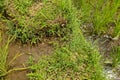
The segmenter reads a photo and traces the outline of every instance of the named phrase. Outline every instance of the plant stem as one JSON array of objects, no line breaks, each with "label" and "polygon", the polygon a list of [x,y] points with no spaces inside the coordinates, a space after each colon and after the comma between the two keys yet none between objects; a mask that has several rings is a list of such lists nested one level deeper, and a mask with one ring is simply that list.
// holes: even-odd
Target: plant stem
[{"label": "plant stem", "polygon": [[28,69],[28,67],[24,67],[26,68],[16,68],[12,69],[1,75],[0,76],[1,77],[3,77],[14,71],[20,71]]}]

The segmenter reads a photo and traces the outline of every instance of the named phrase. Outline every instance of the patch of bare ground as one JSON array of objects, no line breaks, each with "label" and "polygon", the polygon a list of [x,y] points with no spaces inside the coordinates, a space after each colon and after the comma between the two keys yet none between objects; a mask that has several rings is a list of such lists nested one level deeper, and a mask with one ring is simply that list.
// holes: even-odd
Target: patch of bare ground
[{"label": "patch of bare ground", "polygon": [[[33,56],[34,59],[35,57],[35,61],[38,61],[41,56],[43,55],[47,55],[53,52],[54,48],[53,50],[53,47],[48,44],[48,41],[50,40],[47,40],[43,41],[44,42],[38,44],[38,45],[33,46],[29,45],[25,44],[27,45],[21,45],[20,43],[16,42],[12,42],[9,47],[9,52],[7,60],[8,67],[9,71],[11,69],[20,68],[24,68],[28,66],[27,62],[29,57],[29,56]],[[27,70],[15,71],[12,72],[6,76],[6,80],[29,80],[26,75],[29,71],[30,70],[25,69]],[[17,56],[17,54],[21,55],[15,59],[14,58],[16,54]]]}]

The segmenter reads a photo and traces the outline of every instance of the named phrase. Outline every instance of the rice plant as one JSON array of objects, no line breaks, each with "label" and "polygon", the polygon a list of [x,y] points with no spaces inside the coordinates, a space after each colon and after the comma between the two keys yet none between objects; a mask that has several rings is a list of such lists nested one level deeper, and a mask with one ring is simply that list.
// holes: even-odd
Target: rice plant
[{"label": "rice plant", "polygon": [[[88,25],[92,24],[90,27],[92,27],[92,29],[93,29],[91,33],[96,34],[107,34],[108,30],[109,30],[110,26],[109,24],[111,23],[115,23],[115,19],[116,21],[115,16],[117,11],[120,5],[119,6],[120,2],[119,0],[110,1],[108,0],[96,0],[98,1],[94,0],[90,0],[92,1],[86,0],[76,0],[75,4],[76,3],[80,3],[76,5],[80,7],[81,8],[77,9],[81,11],[81,15],[80,19],[82,19],[82,23],[83,25],[87,23]],[[116,17],[119,18],[119,17],[120,16]],[[89,28],[89,26],[87,27]],[[112,27],[114,27],[113,25]]]},{"label": "rice plant", "polygon": [[[11,40],[10,38],[9,38],[6,44],[0,46],[0,79],[2,75],[3,76],[7,71],[6,61],[8,53],[8,47]],[[0,33],[0,42],[2,45],[2,38]]]},{"label": "rice plant", "polygon": [[[100,33],[101,32],[106,33],[106,32],[109,27],[110,26],[105,26],[111,22],[114,22],[114,16],[116,12],[118,7],[119,7],[118,4],[120,4],[120,1],[116,0],[115,1],[111,1],[107,0],[109,1],[99,0],[96,5],[97,6],[95,10],[95,11],[92,12],[96,14],[93,14],[94,18],[93,16],[93,21],[92,21],[94,25],[94,28],[95,32]],[[98,7],[97,4],[98,4],[101,3]]]}]

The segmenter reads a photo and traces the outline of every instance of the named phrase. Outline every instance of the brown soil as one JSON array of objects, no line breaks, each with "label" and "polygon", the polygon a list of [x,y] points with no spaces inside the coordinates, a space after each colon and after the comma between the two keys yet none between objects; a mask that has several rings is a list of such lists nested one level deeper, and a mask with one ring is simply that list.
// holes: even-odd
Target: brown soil
[{"label": "brown soil", "polygon": [[[9,65],[9,70],[12,69],[19,68],[23,68],[27,66],[27,63],[29,56],[33,56],[34,57],[36,61],[43,55],[45,55],[49,54],[53,52],[53,50],[52,46],[48,45],[48,43],[45,43],[48,41],[45,41],[35,46],[26,45],[22,45],[19,43],[12,42],[9,47],[9,52],[7,61],[7,65],[8,63]],[[21,71],[14,71],[9,74],[6,76],[6,80],[29,80],[26,75],[28,71],[29,70],[23,70]],[[9,63],[15,56],[17,54],[22,54],[22,55],[18,57],[11,63],[10,64]]]}]

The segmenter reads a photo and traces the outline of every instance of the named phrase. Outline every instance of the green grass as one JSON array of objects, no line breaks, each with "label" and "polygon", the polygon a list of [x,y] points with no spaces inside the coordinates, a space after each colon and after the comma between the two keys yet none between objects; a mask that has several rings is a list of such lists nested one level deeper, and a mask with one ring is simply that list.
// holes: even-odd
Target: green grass
[{"label": "green grass", "polygon": [[[100,0],[100,2],[97,2],[103,4],[103,5],[98,6],[94,13],[96,13],[92,15],[94,15],[93,19],[93,23],[95,28],[94,28],[97,33],[102,32],[104,32],[105,33],[109,27],[109,25],[107,26],[105,26],[111,22],[114,22],[114,18],[113,20],[116,10],[117,12],[118,5],[120,2],[117,2],[117,0],[115,1],[111,1],[113,2],[108,1],[104,2],[104,0]],[[103,8],[100,8],[101,7]]]},{"label": "green grass", "polygon": [[[114,33],[113,34],[114,36],[119,38],[120,36],[120,17],[116,22],[116,27],[114,29]],[[119,16],[120,16],[120,15],[119,14]]]},{"label": "green grass", "polygon": [[[5,74],[7,71],[6,61],[8,53],[8,47],[11,40],[10,38],[9,38],[6,44],[0,46],[0,79],[2,79],[1,76]],[[0,42],[2,45],[2,38],[0,33]]]},{"label": "green grass", "polygon": [[[15,0],[15,1],[12,7],[14,11],[15,13],[16,11],[16,15],[13,15],[11,16],[15,18],[11,20],[5,20],[5,21],[7,24],[8,30],[8,34],[10,35],[14,35],[15,33],[16,37],[16,40],[18,40],[22,42],[23,43],[28,43],[35,44],[43,40],[43,38],[48,37],[56,37],[60,38],[64,40],[68,38],[65,37],[66,34],[67,36],[70,32],[70,31],[69,27],[66,27],[66,22],[67,24],[66,18],[62,13],[66,14],[65,10],[64,12],[60,12],[63,11],[61,10],[66,8],[66,7],[62,5],[67,2],[60,3],[62,4],[60,6],[59,3],[55,4],[54,5],[54,1],[48,2],[50,1],[42,1],[42,2],[44,6],[41,6],[40,10],[38,9],[34,15],[34,17],[31,13],[30,15],[29,8],[33,6],[32,4],[36,3],[34,2],[36,1],[28,0],[30,1],[26,0],[28,1],[20,0],[22,1]],[[12,13],[8,11],[9,15],[14,13]],[[41,3],[39,0],[38,3]],[[60,2],[59,0],[58,2]],[[10,3],[9,1],[8,3]],[[7,5],[6,7],[8,7]],[[15,9],[14,7],[15,5]],[[49,8],[50,7],[52,8]],[[58,9],[59,8],[61,9]]]},{"label": "green grass", "polygon": [[[6,0],[1,0],[0,3],[0,17],[4,23],[8,27],[6,28],[8,36],[15,36],[15,41],[19,41],[23,44],[27,44],[28,43],[32,44],[36,44],[43,40],[45,38],[56,38],[59,40],[66,41],[66,44],[60,46],[58,42],[56,47],[54,53],[48,56],[44,56],[36,63],[34,63],[34,61],[31,57],[28,63],[29,63],[29,67],[31,71],[32,72],[27,74],[29,79],[32,80],[77,80],[75,79],[82,80],[106,80],[104,75],[103,72],[103,66],[101,61],[101,57],[98,50],[93,45],[84,38],[82,30],[82,26],[85,26],[89,32],[90,29],[92,29],[90,33],[87,34],[91,35],[95,34],[99,35],[103,35],[106,34],[112,36],[115,40],[117,37],[117,41],[120,37],[120,13],[119,15],[120,0],[66,0],[39,0],[36,2],[36,0],[9,0],[7,3]],[[19,70],[23,70],[24,68],[19,69],[7,70],[8,65],[14,61],[16,58],[20,56],[21,55],[15,55],[15,56],[9,63],[9,64],[6,64],[6,60],[8,53],[8,47],[11,40],[12,39],[8,39],[8,42],[4,45],[0,46],[0,76],[4,76],[11,72],[12,71]],[[112,54],[113,60],[113,65],[115,66],[119,64],[120,63],[119,58],[119,47],[114,50]],[[36,3],[38,4],[41,3],[41,7],[40,4],[38,9],[34,11],[34,8],[32,11],[32,15],[29,9],[32,7],[36,8]],[[4,11],[5,10],[7,11],[5,16],[4,14],[3,16]]]},{"label": "green grass", "polygon": [[116,47],[114,47],[112,52],[111,53],[112,60],[113,64],[112,63],[113,67],[118,67],[120,64],[120,46]]},{"label": "green grass", "polygon": [[4,10],[4,0],[0,0],[0,18],[1,18],[3,14],[2,14]]},{"label": "green grass", "polygon": [[75,8],[73,6],[71,0],[63,0],[65,1],[61,1],[60,6],[60,10],[61,8],[64,16],[65,14],[66,19],[69,19],[69,23],[67,24],[72,30],[71,36],[69,38],[69,42],[63,46],[59,46],[52,55],[46,56],[45,56],[38,61],[38,63],[32,63],[34,62],[30,59],[29,65],[30,64],[31,73],[28,74],[28,76],[30,79],[31,80],[66,80],[77,80],[75,79],[82,80],[86,80],[84,79],[91,80],[105,80],[105,77],[103,76],[102,67],[100,60],[101,58],[98,51],[93,47],[92,46],[89,42],[87,42],[83,36],[83,35],[79,27],[80,23],[80,22],[77,17],[76,13],[77,13]]},{"label": "green grass", "polygon": [[[67,39],[64,35],[69,35],[71,29],[69,28],[71,27],[66,27],[66,24],[70,21],[68,20],[70,19],[66,20],[66,15],[68,12],[67,7],[71,7],[72,6],[68,3],[72,1],[62,1],[58,0],[56,4],[56,0],[50,1],[43,0],[37,2],[40,3],[42,2],[44,6],[41,6],[34,14],[34,11],[33,10],[34,15],[30,14],[29,8],[33,6],[34,3],[37,3],[33,0],[29,0],[23,1],[25,0],[18,1],[20,0],[14,0],[13,7],[12,5],[13,10],[16,14],[16,15],[8,10],[9,15],[13,15],[10,17],[14,17],[14,19],[6,21],[8,25],[8,33],[11,35],[16,34],[16,40],[18,40],[22,42],[23,43],[28,43],[35,44],[41,41],[45,37],[56,37]],[[72,0],[75,5],[75,6],[79,12],[77,14],[80,21],[81,19],[81,26],[87,26],[88,30],[87,28],[88,32],[90,30],[90,33],[88,34],[98,34],[96,35],[106,34],[110,35],[113,37],[119,36],[119,14],[120,12],[118,11],[120,6],[120,1],[117,0],[113,1],[105,0],[107,1],[101,0],[96,1],[94,0],[90,0],[92,1],[86,0],[80,0],[82,1],[76,0]],[[5,5],[6,8],[10,7],[7,5]],[[11,1],[7,2],[10,4]],[[66,3],[67,6],[63,5]],[[111,32],[111,28],[112,26],[112,30]],[[63,25],[63,27],[60,26]],[[90,27],[91,29],[89,29]],[[50,7],[52,8],[49,8]],[[87,24],[89,25],[86,25]]]},{"label": "green grass", "polygon": [[[116,13],[119,14],[119,12],[116,11],[118,11],[118,7],[120,7],[120,1],[116,0],[112,1],[106,0],[107,1],[103,0],[96,0],[98,1],[94,0],[90,0],[92,1],[86,0],[80,0],[82,1],[76,0],[76,3],[80,3],[76,5],[80,7],[80,8],[77,9],[81,11],[81,15],[80,19],[82,19],[82,21],[83,25],[87,23],[90,25],[90,23],[93,25],[89,26],[93,28],[91,29],[93,29],[91,33],[94,34],[110,34],[108,33],[110,28],[111,27],[115,27],[115,28],[119,26],[117,25],[113,26],[115,25],[110,26],[111,23],[116,24],[116,19],[117,18],[118,21],[119,19],[119,15],[115,18],[116,14]],[[114,36],[115,37],[113,33],[111,31],[111,36]],[[118,32],[115,31],[115,33],[119,34],[118,33]],[[118,24],[120,22],[117,22],[117,23]]]},{"label": "green grass", "polygon": [[[30,69],[32,70],[31,73],[28,74],[29,79],[32,80],[44,80],[48,79],[63,80],[69,79],[76,80],[74,79],[82,80],[86,79],[91,80],[105,80],[104,76],[103,78],[102,70],[101,66],[99,62],[100,57],[97,51],[93,52],[93,50],[91,53],[89,52],[84,51],[90,55],[84,53],[83,51],[75,52],[70,51],[70,49],[66,47],[62,47],[62,48],[57,49],[53,55],[44,57],[39,60],[38,63],[31,63]],[[88,48],[87,49],[88,51]]]},{"label": "green grass", "polygon": [[31,6],[33,2],[33,0],[14,0],[15,7],[18,11],[19,13],[23,14],[27,14],[27,11],[29,10],[27,10],[29,6]]}]

